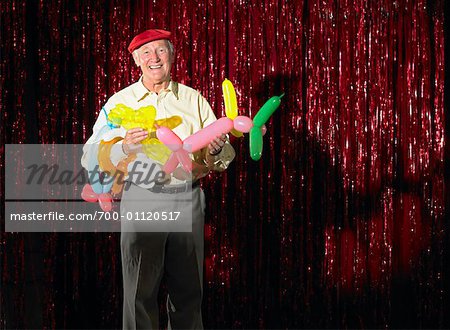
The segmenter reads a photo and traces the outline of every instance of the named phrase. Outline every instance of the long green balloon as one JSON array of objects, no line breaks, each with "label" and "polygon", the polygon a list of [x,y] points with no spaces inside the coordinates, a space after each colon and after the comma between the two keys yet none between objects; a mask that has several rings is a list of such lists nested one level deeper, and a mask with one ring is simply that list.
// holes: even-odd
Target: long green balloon
[{"label": "long green balloon", "polygon": [[250,155],[253,160],[257,161],[261,158],[263,146],[263,139],[262,132],[261,128],[255,126],[251,128],[250,133],[250,140],[249,138],[250,146]]},{"label": "long green balloon", "polygon": [[261,128],[268,120],[270,117],[274,112],[280,105],[281,101],[281,99],[284,95],[284,93],[280,96],[274,96],[269,99],[260,109],[253,119],[253,122],[254,126]]}]

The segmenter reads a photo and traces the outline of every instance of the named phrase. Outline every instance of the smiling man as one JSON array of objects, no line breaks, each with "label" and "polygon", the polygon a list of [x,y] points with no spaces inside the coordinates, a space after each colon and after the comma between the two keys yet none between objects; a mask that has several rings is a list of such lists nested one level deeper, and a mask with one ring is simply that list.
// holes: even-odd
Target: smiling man
[{"label": "smiling man", "polygon": [[[132,52],[135,63],[142,69],[143,77],[142,83],[151,91],[158,92],[165,88],[167,88],[170,81],[170,75],[171,69],[174,59],[174,50],[171,42],[167,39],[160,39],[147,43],[135,50],[135,44],[132,43],[129,48]],[[156,34],[154,31],[148,31],[143,33],[146,35]],[[162,31],[158,32],[163,38],[166,34]]]},{"label": "smiling man", "polygon": [[[203,234],[205,199],[204,195],[198,184],[198,179],[207,174],[209,170],[224,171],[235,156],[234,150],[227,140],[226,136],[219,136],[209,144],[207,148],[193,155],[193,175],[186,173],[180,168],[162,185],[148,186],[134,182],[122,193],[121,214],[140,214],[143,210],[152,211],[164,209],[169,212],[176,208],[176,201],[171,204],[174,195],[183,197],[187,192],[192,198],[192,232],[135,232],[122,230],[121,237],[122,267],[124,288],[123,329],[142,329],[159,328],[159,309],[157,298],[161,279],[165,277],[169,295],[167,303],[170,324],[171,328],[194,329],[203,328],[201,312],[203,269]],[[114,164],[131,153],[138,153],[142,150],[141,143],[154,133],[137,126],[128,130],[121,127],[108,130],[108,113],[119,104],[136,110],[153,105],[156,110],[155,120],[162,120],[176,116],[182,119],[173,130],[182,140],[215,121],[216,117],[207,101],[196,90],[171,80],[171,70],[175,57],[175,51],[171,42],[172,34],[166,30],[150,29],[136,36],[131,42],[128,48],[133,57],[135,64],[141,68],[142,75],[139,81],[113,95],[104,106],[94,126],[94,132],[86,144],[82,161],[83,165],[87,168],[88,158],[97,156],[89,153],[89,145],[98,143],[103,139],[110,139],[114,136],[123,136],[122,147],[111,158]],[[149,201],[160,201],[157,206]]]}]

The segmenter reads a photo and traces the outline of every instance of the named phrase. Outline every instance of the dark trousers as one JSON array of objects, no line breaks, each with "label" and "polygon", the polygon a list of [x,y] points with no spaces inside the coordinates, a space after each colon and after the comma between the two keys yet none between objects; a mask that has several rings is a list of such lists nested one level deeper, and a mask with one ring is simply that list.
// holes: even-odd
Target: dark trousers
[{"label": "dark trousers", "polygon": [[[121,232],[122,269],[124,292],[123,319],[123,329],[159,329],[159,309],[157,298],[161,280],[165,275],[169,297],[167,303],[169,319],[169,328],[178,329],[203,329],[201,312],[204,242],[203,232],[205,203],[203,191],[197,187],[192,190],[193,216],[192,232],[185,233],[169,232]],[[137,194],[141,196],[152,193],[136,186],[132,186],[122,196],[121,210],[122,214],[136,208],[129,203],[129,196]]]}]

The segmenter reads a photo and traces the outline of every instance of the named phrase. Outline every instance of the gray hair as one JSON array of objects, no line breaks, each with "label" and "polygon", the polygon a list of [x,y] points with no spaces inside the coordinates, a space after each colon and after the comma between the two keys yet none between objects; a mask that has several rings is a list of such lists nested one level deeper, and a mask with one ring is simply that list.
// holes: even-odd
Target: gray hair
[{"label": "gray hair", "polygon": [[170,51],[172,55],[174,55],[174,51],[175,51],[174,47],[170,40],[167,40],[168,46]]}]

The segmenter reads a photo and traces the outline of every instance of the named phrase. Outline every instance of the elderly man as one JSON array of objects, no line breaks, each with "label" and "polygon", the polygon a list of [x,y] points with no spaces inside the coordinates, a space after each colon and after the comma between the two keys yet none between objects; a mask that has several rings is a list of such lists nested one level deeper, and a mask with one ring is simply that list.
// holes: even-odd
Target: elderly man
[{"label": "elderly man", "polygon": [[[203,327],[201,313],[203,261],[203,231],[205,202],[203,193],[198,184],[198,179],[210,170],[224,171],[236,154],[224,135],[210,142],[209,147],[195,154],[193,160],[194,170],[191,177],[179,169],[161,186],[147,186],[133,183],[122,193],[121,214],[135,210],[137,195],[142,206],[152,211],[152,204],[145,201],[160,200],[170,212],[170,198],[188,192],[192,197],[192,232],[122,232],[121,237],[122,265],[124,286],[123,329],[146,329],[159,327],[157,296],[161,279],[165,276],[169,295],[167,303],[170,324],[171,328],[198,329]],[[151,134],[140,126],[127,130],[121,128],[114,128],[106,133],[101,129],[107,125],[108,113],[119,103],[136,110],[151,105],[156,108],[156,120],[177,116],[181,117],[181,124],[172,129],[182,140],[216,120],[215,116],[208,102],[195,90],[172,80],[170,75],[174,57],[174,49],[171,41],[171,33],[163,30],[151,29],[136,36],[131,42],[128,48],[137,66],[141,67],[142,75],[139,81],[113,95],[102,109],[94,126],[94,133],[87,142],[82,162],[86,166],[88,157],[94,157],[89,154],[89,144],[95,144],[104,139],[119,135],[123,137],[121,150],[113,155],[111,160],[116,163],[130,153],[139,151],[139,144]]]}]

